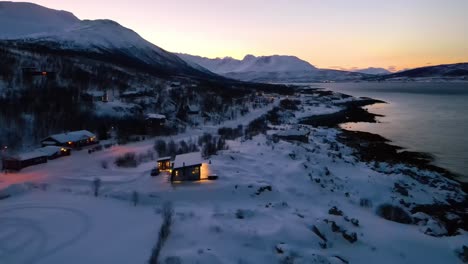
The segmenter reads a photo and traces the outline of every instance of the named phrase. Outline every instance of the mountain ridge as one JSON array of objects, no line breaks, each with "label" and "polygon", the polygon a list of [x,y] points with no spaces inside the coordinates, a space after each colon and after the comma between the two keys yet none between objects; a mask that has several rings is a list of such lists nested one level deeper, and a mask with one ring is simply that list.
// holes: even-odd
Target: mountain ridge
[{"label": "mountain ridge", "polygon": [[[206,70],[192,67],[186,62],[174,54],[163,49],[144,39],[137,33],[131,29],[125,27],[114,21],[106,19],[92,20],[80,20],[70,12],[56,10],[43,7],[39,5],[26,3],[0,2],[0,13],[8,13],[6,17],[0,16],[0,32],[7,32],[0,36],[4,41],[15,42],[22,46],[27,46],[38,49],[56,50],[67,51],[71,53],[90,53],[90,56],[99,56],[134,65],[138,65],[139,69],[147,67],[149,71],[206,78],[221,78]],[[14,23],[22,23],[26,15],[33,18],[16,32],[7,25]]]}]

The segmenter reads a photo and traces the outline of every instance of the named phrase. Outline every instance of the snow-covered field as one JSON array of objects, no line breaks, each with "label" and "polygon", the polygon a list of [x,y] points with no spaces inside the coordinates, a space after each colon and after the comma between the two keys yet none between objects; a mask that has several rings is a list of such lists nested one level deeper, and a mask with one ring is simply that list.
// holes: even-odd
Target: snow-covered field
[{"label": "snow-covered field", "polygon": [[[259,135],[250,140],[240,139],[228,141],[229,149],[212,156],[203,169],[220,176],[218,180],[193,183],[170,184],[166,174],[151,178],[150,171],[155,165],[154,161],[144,163],[134,169],[118,168],[112,163],[116,157],[128,152],[144,153],[153,147],[154,140],[119,146],[90,154],[85,151],[75,152],[70,156],[25,169],[20,173],[0,174],[0,197],[6,193],[12,196],[0,201],[0,263],[146,263],[156,242],[161,220],[160,207],[167,201],[172,202],[175,213],[170,236],[162,250],[160,259],[166,263],[461,263],[455,252],[468,243],[468,235],[462,230],[458,236],[427,236],[429,226],[433,233],[444,233],[444,227],[429,217],[417,225],[401,224],[383,219],[376,214],[377,206],[386,203],[398,205],[401,199],[416,203],[429,203],[449,197],[455,200],[462,199],[464,194],[420,184],[397,170],[389,170],[389,164],[380,164],[378,169],[357,160],[352,154],[352,150],[336,141],[338,130],[304,127],[311,131],[308,143],[279,141],[275,142],[265,135]],[[341,110],[337,107],[317,103],[300,110],[297,115],[328,113]],[[265,108],[254,112],[235,122],[231,121],[223,125],[231,127],[247,123],[269,110]],[[205,131],[214,132],[217,126],[189,130],[173,139],[183,139],[200,135]],[[93,197],[91,183],[97,177],[102,178],[102,191],[100,197]],[[410,197],[394,191],[395,182],[409,187]],[[140,202],[135,208],[131,200],[133,191],[138,191]],[[420,171],[427,177],[437,177],[435,173]],[[448,180],[442,179],[443,184],[455,184]],[[362,200],[370,201],[363,207]],[[107,161],[107,168],[102,164]]]}]

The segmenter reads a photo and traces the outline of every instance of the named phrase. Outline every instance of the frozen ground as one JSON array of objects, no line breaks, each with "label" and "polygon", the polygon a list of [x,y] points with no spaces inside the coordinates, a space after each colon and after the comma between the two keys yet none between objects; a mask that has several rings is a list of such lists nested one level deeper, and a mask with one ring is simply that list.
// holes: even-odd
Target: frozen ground
[{"label": "frozen ground", "polygon": [[[383,219],[375,213],[378,206],[384,203],[398,205],[400,200],[421,204],[449,198],[456,200],[462,199],[464,194],[440,188],[444,184],[448,186],[456,184],[445,179],[437,186],[423,185],[402,173],[405,165],[398,165],[400,170],[391,169],[388,164],[373,165],[360,162],[352,155],[352,150],[336,141],[337,130],[305,127],[311,131],[308,143],[274,142],[265,135],[259,135],[250,140],[239,139],[228,142],[230,148],[210,158],[211,164],[202,168],[218,175],[220,180],[170,185],[165,174],[151,178],[148,173],[155,165],[154,161],[144,163],[135,169],[121,169],[112,164],[115,157],[127,152],[145,153],[152,148],[154,139],[89,154],[85,151],[41,165],[28,168],[19,173],[0,175],[0,195],[11,194],[9,198],[0,200],[0,263],[146,263],[154,246],[161,221],[160,208],[165,201],[172,201],[175,212],[171,235],[160,254],[165,263],[460,263],[455,251],[468,244],[468,235],[462,230],[458,236],[428,236],[428,228],[443,235],[443,226],[429,217],[418,225],[401,224]],[[336,106],[323,107],[323,102],[300,109],[297,116],[338,111]],[[231,121],[225,125],[233,127],[247,123],[269,110],[263,108],[235,122]],[[185,139],[195,137],[206,131],[215,132],[217,126],[187,131],[172,139]],[[95,199],[92,194],[91,181],[97,177],[103,180],[101,196]],[[130,197],[135,190],[139,193],[141,203],[136,207],[131,206]],[[395,191],[395,182],[408,187],[409,197]],[[434,173],[421,171],[424,176],[430,178],[438,177]],[[369,204],[361,206],[362,199],[368,200]],[[107,161],[107,168],[102,167],[103,161]]]}]

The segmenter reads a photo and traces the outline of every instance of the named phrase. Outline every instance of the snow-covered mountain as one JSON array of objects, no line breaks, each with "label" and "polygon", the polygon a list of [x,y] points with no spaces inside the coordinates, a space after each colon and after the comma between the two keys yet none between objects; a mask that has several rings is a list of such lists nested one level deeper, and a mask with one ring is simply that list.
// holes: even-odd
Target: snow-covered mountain
[{"label": "snow-covered mountain", "polygon": [[192,64],[196,64],[213,72],[229,78],[245,81],[262,82],[275,82],[279,83],[292,82],[348,81],[361,79],[366,74],[343,71],[323,69],[319,69],[309,63],[294,56],[284,56],[278,55],[257,57],[252,55],[247,55],[241,60],[234,59],[229,57],[213,59],[185,54],[177,54],[184,60]]},{"label": "snow-covered mountain", "polygon": [[386,69],[382,68],[369,67],[369,68],[360,69],[356,70],[353,71],[356,72],[362,73],[366,74],[377,75],[382,75],[391,74],[391,72]]},{"label": "snow-covered mountain", "polygon": [[147,68],[153,72],[170,73],[186,75],[205,76],[214,75],[199,67],[194,68],[174,54],[166,51],[144,39],[134,31],[124,27],[116,22],[109,20],[80,20],[70,13],[46,8],[38,5],[25,3],[0,2],[0,39],[17,42],[23,45],[36,45],[44,48],[98,54],[117,62],[141,68]]},{"label": "snow-covered mountain", "polygon": [[30,3],[20,3],[16,2],[0,1],[0,39],[12,39],[26,36],[26,35],[43,32],[56,32],[80,22],[80,20],[70,12],[54,10]]},{"label": "snow-covered mountain", "polygon": [[183,59],[200,65],[203,67],[219,74],[224,74],[244,72],[256,72],[260,73],[273,72],[313,72],[317,70],[313,65],[294,56],[281,56],[277,55],[271,56],[262,56],[258,57],[251,55],[247,55],[241,61],[230,57],[211,59],[203,57],[184,54],[177,54]]},{"label": "snow-covered mountain", "polygon": [[385,79],[398,78],[463,78],[468,79],[468,63],[458,63],[454,64],[449,64],[433,66],[422,67],[399,72],[383,76]]}]

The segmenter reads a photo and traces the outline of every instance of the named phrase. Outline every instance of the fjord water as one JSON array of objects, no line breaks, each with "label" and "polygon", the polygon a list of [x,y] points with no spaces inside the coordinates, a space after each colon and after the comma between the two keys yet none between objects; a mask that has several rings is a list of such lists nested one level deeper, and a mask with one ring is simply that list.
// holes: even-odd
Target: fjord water
[{"label": "fjord water", "polygon": [[403,83],[342,83],[320,84],[319,87],[360,97],[369,97],[382,100],[389,104],[378,104],[366,107],[371,112],[385,116],[378,119],[380,123],[351,123],[343,124],[342,127],[350,130],[363,131],[382,135],[400,146],[412,151],[428,152],[436,158],[434,164],[447,169],[459,175],[460,180],[468,183],[468,83],[421,83],[417,82]]}]

